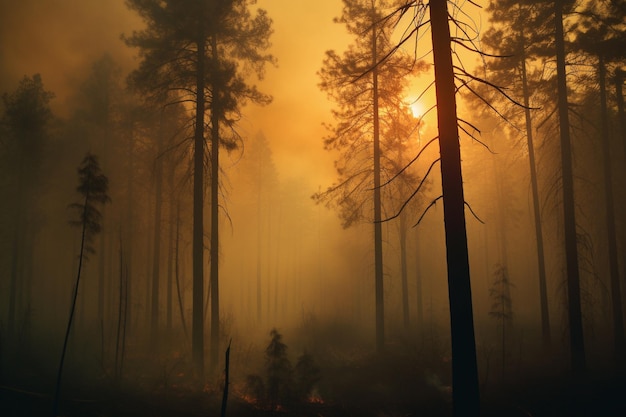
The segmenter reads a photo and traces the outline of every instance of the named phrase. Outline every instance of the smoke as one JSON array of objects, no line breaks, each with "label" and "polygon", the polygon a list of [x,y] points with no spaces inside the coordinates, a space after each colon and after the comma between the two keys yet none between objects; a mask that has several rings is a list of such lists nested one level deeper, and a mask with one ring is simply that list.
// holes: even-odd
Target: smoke
[{"label": "smoke", "polygon": [[67,114],[65,106],[69,92],[80,83],[81,77],[94,61],[105,53],[110,54],[126,70],[134,65],[133,56],[136,52],[126,47],[120,38],[122,33],[129,33],[133,30],[141,27],[141,20],[127,10],[123,0],[100,1],[96,0],[25,0],[20,2],[0,0],[0,92],[12,91],[23,76],[40,73],[47,89],[54,92],[58,98],[53,103],[56,113]]}]

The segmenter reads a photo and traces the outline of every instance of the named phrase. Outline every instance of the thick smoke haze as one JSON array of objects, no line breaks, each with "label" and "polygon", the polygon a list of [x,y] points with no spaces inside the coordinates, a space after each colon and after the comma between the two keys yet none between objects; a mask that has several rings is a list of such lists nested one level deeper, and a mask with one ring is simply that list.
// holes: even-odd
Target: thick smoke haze
[{"label": "thick smoke haze", "polygon": [[49,0],[44,1],[30,0],[15,2],[3,0],[0,4],[0,54],[2,91],[8,91],[25,75],[41,73],[48,88],[56,94],[59,99],[55,104],[55,109],[64,113],[67,95],[72,89],[76,89],[80,80],[80,75],[86,73],[93,62],[105,53],[111,54],[121,67],[128,71],[135,65],[133,58],[137,53],[125,47],[120,39],[121,35],[141,27],[141,19],[129,12],[122,0],[109,2]]},{"label": "thick smoke haze", "polygon": [[[156,105],[129,86],[129,76],[143,61],[139,51],[123,41],[145,25],[123,0],[0,0],[0,124],[0,329],[0,404],[20,404],[19,395],[46,391],[32,407],[48,410],[78,267],[82,239],[71,204],[79,204],[77,168],[87,152],[95,153],[108,180],[111,202],[101,207],[102,227],[84,264],[68,352],[66,400],[85,383],[100,399],[126,392],[147,392],[165,402],[198,394],[213,407],[227,386],[242,415],[298,409],[295,405],[276,404],[271,396],[272,348],[279,353],[282,335],[293,364],[312,353],[323,372],[304,398],[317,416],[327,416],[451,415],[451,365],[450,314],[439,147],[434,85],[429,28],[416,32],[417,45],[407,42],[398,52],[421,62],[389,88],[382,96],[398,92],[396,112],[381,110],[383,137],[382,235],[385,350],[376,352],[376,308],[373,185],[363,180],[360,191],[324,201],[325,190],[369,172],[373,154],[368,137],[348,151],[324,148],[324,140],[332,136],[338,108],[321,82],[328,50],[343,54],[356,38],[339,22],[345,1],[258,0],[251,9],[265,9],[273,24],[269,50],[277,65],[267,64],[260,80],[251,72],[245,79],[273,98],[267,106],[246,103],[233,129],[238,140],[220,150],[219,223],[219,363],[198,371],[192,361],[193,104]],[[569,379],[569,322],[560,153],[553,56],[542,50],[528,62],[535,152],[551,343],[543,338],[533,191],[518,65],[502,73],[492,59],[453,45],[453,58],[464,62],[463,69],[495,81],[515,104],[473,79],[457,92],[466,226],[467,235],[478,367],[483,401],[497,411],[506,390],[522,392],[546,375],[547,384]],[[613,330],[604,180],[606,160],[601,151],[596,56],[568,46],[572,57],[570,81],[576,206],[583,317],[590,367],[602,379],[613,367]],[[42,132],[26,129],[25,142],[14,141],[5,110],[21,85],[37,83],[39,73],[44,90],[53,94]],[[614,83],[609,88],[610,146],[613,164],[619,268],[624,272],[624,151]],[[451,26],[455,37],[477,35],[472,45],[496,56],[492,43],[480,40],[492,20],[491,8],[477,9],[472,1],[448,2],[453,17],[467,20],[467,26]],[[207,172],[204,197],[204,352],[208,357],[210,326],[210,178]],[[540,394],[537,415],[502,400],[511,415],[549,416],[545,392]],[[223,384],[224,350],[232,343],[231,384]],[[80,415],[82,402],[67,402],[67,416]],[[514,37],[486,31],[504,48]],[[124,401],[98,416],[123,415]],[[623,57],[607,63],[612,77],[621,66]],[[410,204],[402,205],[425,176],[424,184]],[[480,92],[494,108],[474,96]],[[164,409],[161,417],[177,414]],[[400,30],[389,39],[398,42]]]}]

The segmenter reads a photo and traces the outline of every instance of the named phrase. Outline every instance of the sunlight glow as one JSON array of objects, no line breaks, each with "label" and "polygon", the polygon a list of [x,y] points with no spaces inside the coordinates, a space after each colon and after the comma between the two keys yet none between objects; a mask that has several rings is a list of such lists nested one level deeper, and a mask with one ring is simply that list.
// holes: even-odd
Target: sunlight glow
[{"label": "sunlight glow", "polygon": [[422,105],[418,102],[413,102],[410,106],[411,112],[413,117],[417,119],[423,116],[423,110]]},{"label": "sunlight glow", "polygon": [[422,102],[413,97],[409,97],[405,99],[406,106],[407,105],[408,106],[411,112],[412,117],[416,119],[423,117],[425,111]]}]

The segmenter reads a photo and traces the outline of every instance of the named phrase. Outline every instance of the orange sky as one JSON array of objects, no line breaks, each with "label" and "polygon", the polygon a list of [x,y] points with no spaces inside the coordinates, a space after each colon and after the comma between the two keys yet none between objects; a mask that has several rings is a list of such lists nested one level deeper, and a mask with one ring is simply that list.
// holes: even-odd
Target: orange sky
[{"label": "orange sky", "polygon": [[[320,124],[330,119],[330,104],[317,86],[318,80],[316,73],[320,68],[325,51],[329,49],[343,50],[350,40],[342,25],[333,23],[333,18],[341,14],[341,0],[326,0],[315,2],[300,0],[259,0],[258,6],[267,9],[274,23],[273,47],[272,52],[278,60],[278,68],[268,67],[265,80],[259,83],[261,90],[274,96],[274,103],[264,108],[249,105],[245,110],[241,128],[243,135],[253,135],[259,130],[263,130],[272,145],[278,168],[295,177],[309,176],[315,170],[320,178],[310,178],[315,189],[329,185],[333,178],[332,156],[322,149],[322,138],[326,133]],[[40,72],[47,88],[58,95],[53,104],[58,114],[64,115],[63,107],[68,92],[77,87],[89,65],[107,51],[127,70],[136,64],[135,51],[126,47],[120,39],[122,33],[129,33],[141,25],[139,18],[127,10],[123,0],[4,0],[0,0],[0,92],[12,91],[21,77]]]}]

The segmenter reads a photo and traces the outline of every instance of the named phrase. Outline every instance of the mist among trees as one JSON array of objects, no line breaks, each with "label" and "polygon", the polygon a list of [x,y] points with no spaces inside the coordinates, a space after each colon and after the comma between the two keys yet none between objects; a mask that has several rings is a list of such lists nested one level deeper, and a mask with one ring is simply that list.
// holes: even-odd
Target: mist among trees
[{"label": "mist among trees", "polygon": [[624,330],[626,117],[624,113],[625,1],[485,1],[341,0],[305,5],[287,0],[128,0],[99,5],[75,4],[70,18],[67,5],[29,1],[0,7],[0,118],[0,414],[8,416],[242,416],[264,414],[332,416],[348,415],[511,416],[612,416],[626,414],[626,338]]}]

